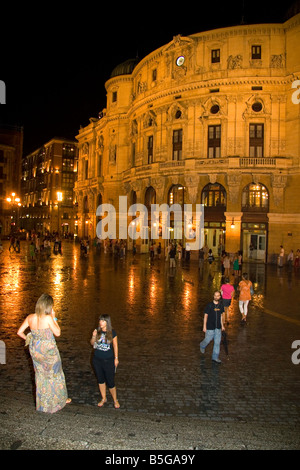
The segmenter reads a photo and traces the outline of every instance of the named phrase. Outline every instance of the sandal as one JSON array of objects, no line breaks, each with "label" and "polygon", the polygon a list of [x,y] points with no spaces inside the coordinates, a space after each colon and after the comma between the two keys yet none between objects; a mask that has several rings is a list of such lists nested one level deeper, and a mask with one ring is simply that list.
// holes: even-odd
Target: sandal
[{"label": "sandal", "polygon": [[104,407],[102,406],[106,403],[107,399],[105,399],[107,398],[103,399],[99,402],[97,406],[100,407]]},{"label": "sandal", "polygon": [[117,399],[114,403],[114,407],[115,409],[119,409],[120,407],[120,405]]}]

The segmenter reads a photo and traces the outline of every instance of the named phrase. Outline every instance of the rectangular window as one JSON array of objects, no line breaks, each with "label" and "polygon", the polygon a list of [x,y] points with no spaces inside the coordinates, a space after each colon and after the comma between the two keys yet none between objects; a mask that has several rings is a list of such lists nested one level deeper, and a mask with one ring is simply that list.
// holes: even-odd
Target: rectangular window
[{"label": "rectangular window", "polygon": [[220,158],[221,156],[221,125],[215,125],[211,126],[208,126],[208,158]]},{"label": "rectangular window", "polygon": [[219,63],[220,61],[220,49],[213,49],[215,50],[211,50],[211,63]]},{"label": "rectangular window", "polygon": [[249,131],[249,157],[254,157],[252,158],[259,157],[259,158],[263,157],[264,139],[264,125],[262,124],[250,124]]},{"label": "rectangular window", "polygon": [[148,139],[148,146],[147,144],[148,150],[148,164],[154,163],[153,162],[153,136],[149,136]]},{"label": "rectangular window", "polygon": [[252,45],[252,59],[261,59],[261,46],[259,45]]},{"label": "rectangular window", "polygon": [[115,91],[113,92],[112,93],[112,101],[113,103],[117,102],[117,92]]},{"label": "rectangular window", "polygon": [[177,161],[182,160],[182,129],[177,130],[173,131],[173,150],[172,159]]}]

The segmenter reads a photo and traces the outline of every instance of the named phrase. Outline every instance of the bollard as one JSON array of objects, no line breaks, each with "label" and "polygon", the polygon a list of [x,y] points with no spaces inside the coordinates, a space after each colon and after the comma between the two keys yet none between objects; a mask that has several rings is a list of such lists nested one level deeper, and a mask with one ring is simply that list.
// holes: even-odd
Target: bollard
[{"label": "bollard", "polygon": [[6,347],[4,341],[0,340],[0,364],[6,364]]}]

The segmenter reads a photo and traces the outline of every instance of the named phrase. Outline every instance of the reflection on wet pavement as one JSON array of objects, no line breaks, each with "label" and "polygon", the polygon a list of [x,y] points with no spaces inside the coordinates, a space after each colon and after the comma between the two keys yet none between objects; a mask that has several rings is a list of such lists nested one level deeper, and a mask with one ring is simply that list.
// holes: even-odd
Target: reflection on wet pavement
[{"label": "reflection on wet pavement", "polygon": [[[51,254],[51,258],[32,262],[28,255],[26,241],[21,247],[21,254],[10,253],[4,241],[4,251],[0,256],[0,339],[4,340],[7,348],[7,365],[0,365],[1,390],[18,390],[33,396],[33,373],[30,358],[16,332],[23,319],[34,310],[36,300],[45,291],[53,296],[62,334],[57,342],[62,358],[69,394],[76,403],[96,405],[99,400],[98,388],[91,366],[91,348],[89,341],[100,314],[109,312],[118,335],[120,364],[116,376],[118,395],[122,408],[129,411],[143,411],[163,415],[196,416],[206,419],[239,420],[263,420],[293,423],[299,422],[299,366],[291,363],[292,342],[300,338],[300,324],[287,321],[283,317],[300,321],[298,298],[300,273],[290,272],[285,268],[279,272],[275,266],[255,265],[244,265],[255,287],[255,294],[249,308],[249,325],[241,327],[237,301],[234,300],[227,332],[229,340],[229,356],[221,349],[222,365],[212,364],[210,345],[204,357],[199,352],[199,342],[203,338],[202,323],[204,306],[212,299],[214,290],[220,289],[221,277],[218,266],[211,277],[206,269],[200,274],[196,260],[171,270],[164,259],[151,262],[147,254],[134,257],[129,253],[125,261],[92,249],[88,257],[81,257],[79,246],[69,242],[63,243],[63,256]],[[284,316],[280,319],[272,314],[276,312]],[[108,399],[108,407],[113,405]]]}]

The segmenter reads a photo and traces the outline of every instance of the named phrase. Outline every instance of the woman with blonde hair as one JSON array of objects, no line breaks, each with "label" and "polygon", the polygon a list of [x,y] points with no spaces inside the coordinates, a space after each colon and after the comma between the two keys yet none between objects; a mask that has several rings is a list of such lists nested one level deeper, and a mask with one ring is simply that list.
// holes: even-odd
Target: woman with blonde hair
[{"label": "woman with blonde hair", "polygon": [[120,405],[117,399],[117,394],[115,384],[115,372],[119,363],[118,356],[118,343],[116,331],[112,328],[110,315],[104,314],[99,317],[99,323],[98,328],[93,331],[91,340],[91,344],[94,348],[94,353],[92,362],[98,382],[100,393],[102,398],[98,405],[100,408],[107,402],[106,393],[106,386],[108,386],[110,392],[116,409],[120,408]]},{"label": "woman with blonde hair", "polygon": [[[47,294],[42,294],[36,304],[35,313],[28,315],[20,327],[17,333],[20,337],[26,341],[25,345],[29,345],[29,349],[33,364],[35,373],[36,391],[36,410],[48,413],[54,413],[62,408],[72,400],[67,396],[67,389],[59,351],[56,344],[55,337],[60,336],[61,332],[53,307],[53,298]],[[26,336],[23,332],[28,328],[32,331]]]}]

